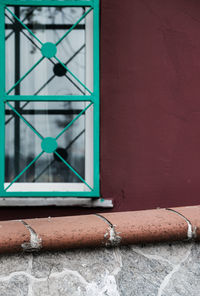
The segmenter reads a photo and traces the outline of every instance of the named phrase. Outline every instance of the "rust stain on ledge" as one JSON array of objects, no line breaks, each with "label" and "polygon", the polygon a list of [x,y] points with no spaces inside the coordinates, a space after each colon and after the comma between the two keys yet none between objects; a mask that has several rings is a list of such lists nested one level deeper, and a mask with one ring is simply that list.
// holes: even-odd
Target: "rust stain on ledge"
[{"label": "rust stain on ledge", "polygon": [[43,218],[0,222],[0,253],[9,253],[29,251],[29,252],[45,250],[60,250],[76,248],[91,247],[114,247],[120,245],[157,242],[181,240],[200,240],[200,206],[185,207],[126,212],[96,214],[81,216],[49,218]]}]

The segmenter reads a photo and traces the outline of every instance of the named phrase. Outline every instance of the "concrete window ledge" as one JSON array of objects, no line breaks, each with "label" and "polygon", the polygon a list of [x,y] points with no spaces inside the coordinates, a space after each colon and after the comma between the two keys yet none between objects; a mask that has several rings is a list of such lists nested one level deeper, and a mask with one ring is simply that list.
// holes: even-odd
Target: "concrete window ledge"
[{"label": "concrete window ledge", "polygon": [[130,244],[183,240],[200,240],[200,206],[191,206],[189,207],[183,207],[168,209],[159,209],[139,211],[112,213],[87,215],[83,216],[62,217],[54,218],[46,218],[6,221],[0,222],[0,253],[10,253],[27,251],[56,250],[62,250],[67,249],[89,247],[114,246]]}]

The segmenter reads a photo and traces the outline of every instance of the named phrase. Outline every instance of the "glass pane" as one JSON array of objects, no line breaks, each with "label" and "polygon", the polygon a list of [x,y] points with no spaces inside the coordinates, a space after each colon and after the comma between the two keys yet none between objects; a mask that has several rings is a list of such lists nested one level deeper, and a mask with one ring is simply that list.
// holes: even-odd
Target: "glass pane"
[{"label": "glass pane", "polygon": [[[56,138],[57,147],[56,152],[61,156],[62,160],[53,152],[46,152],[15,182],[72,182],[82,182],[73,171],[66,165],[65,161],[71,165],[78,173],[83,178],[85,178],[85,113],[77,117],[83,109],[87,106],[88,102],[68,102],[64,101],[54,102],[26,102],[8,102],[22,117],[21,119],[6,103],[6,143],[5,151],[6,155],[5,162],[6,167],[5,182],[12,182],[15,177],[29,165],[42,150],[42,138]],[[66,126],[73,120],[73,123],[65,130]]]},{"label": "glass pane", "polygon": [[17,94],[18,95],[83,95],[86,93],[85,89],[78,80],[87,86],[86,81],[86,66],[85,61],[86,57],[85,50],[85,29],[86,19],[84,18],[61,42],[57,44],[57,51],[56,56],[78,79],[74,78],[67,69],[62,66],[54,57],[49,59],[45,58],[11,91],[11,87],[33,67],[43,56],[41,51],[42,45],[37,39],[38,38],[43,44],[49,42],[54,44],[58,42],[62,37],[71,27],[75,23],[76,23],[85,12],[87,8],[79,7],[17,7],[8,7],[33,33],[36,37],[32,36],[12,15],[9,11],[5,10],[6,34],[6,90],[11,95]]}]

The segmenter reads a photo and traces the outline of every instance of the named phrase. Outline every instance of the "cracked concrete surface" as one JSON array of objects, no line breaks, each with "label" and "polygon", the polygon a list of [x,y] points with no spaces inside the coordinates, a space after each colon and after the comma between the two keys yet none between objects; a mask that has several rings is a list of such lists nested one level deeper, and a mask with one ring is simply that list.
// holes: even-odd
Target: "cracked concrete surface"
[{"label": "cracked concrete surface", "polygon": [[128,295],[147,296],[191,295],[195,296],[199,295],[200,285],[200,247],[198,243],[190,242],[183,243],[140,245],[135,245],[123,247],[77,250],[58,252],[35,253],[33,254],[1,255],[0,260],[0,296],[73,296],[130,296]]}]

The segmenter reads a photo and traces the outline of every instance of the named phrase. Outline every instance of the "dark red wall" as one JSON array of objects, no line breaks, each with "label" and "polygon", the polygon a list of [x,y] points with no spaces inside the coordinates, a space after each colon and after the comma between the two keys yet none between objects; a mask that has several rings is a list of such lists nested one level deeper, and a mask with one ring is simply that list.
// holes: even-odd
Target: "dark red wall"
[{"label": "dark red wall", "polygon": [[192,205],[200,203],[200,1],[190,0],[128,0],[124,1],[103,0],[101,7],[101,129],[101,183],[102,195],[106,198],[113,198],[116,202],[115,210],[132,210],[183,205]]},{"label": "dark red wall", "polygon": [[[113,198],[115,205],[113,211],[133,210],[175,206],[200,204],[200,0],[128,0],[124,1],[116,0],[101,0],[101,193],[104,198]],[[51,216],[92,213],[100,210],[73,209],[65,208],[29,208],[25,209],[0,209],[0,219]]]}]

